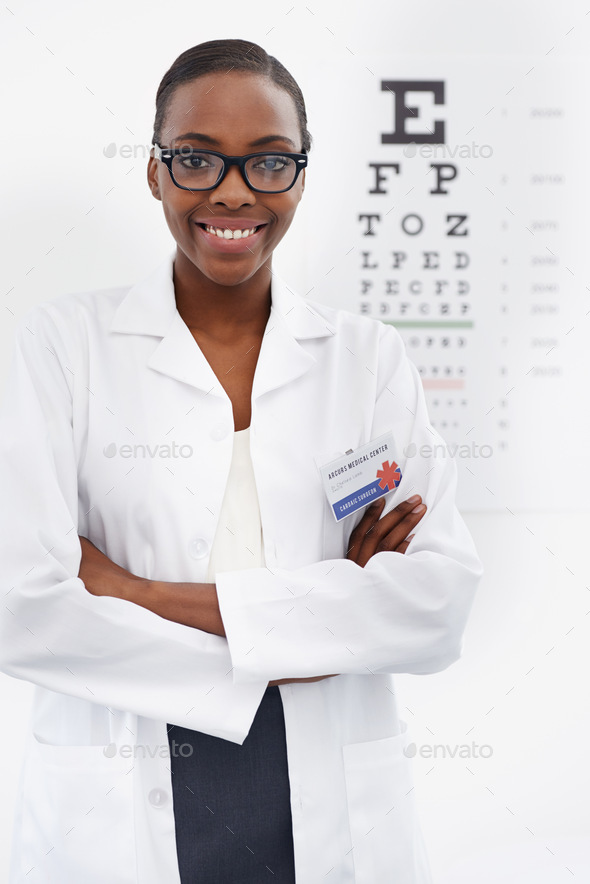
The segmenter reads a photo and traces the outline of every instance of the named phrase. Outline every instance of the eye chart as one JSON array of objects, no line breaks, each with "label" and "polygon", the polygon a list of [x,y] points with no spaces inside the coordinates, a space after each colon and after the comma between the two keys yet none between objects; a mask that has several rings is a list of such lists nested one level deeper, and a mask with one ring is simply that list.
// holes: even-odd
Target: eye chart
[{"label": "eye chart", "polygon": [[587,508],[589,424],[585,379],[590,378],[590,277],[587,212],[590,188],[586,150],[590,125],[586,111],[590,64],[579,59],[398,57],[336,63],[317,73],[328,101],[324,107],[315,102],[309,123],[314,139],[306,187],[308,297],[395,325],[421,377],[433,426],[439,431],[459,470],[458,506],[467,510],[574,510]]}]

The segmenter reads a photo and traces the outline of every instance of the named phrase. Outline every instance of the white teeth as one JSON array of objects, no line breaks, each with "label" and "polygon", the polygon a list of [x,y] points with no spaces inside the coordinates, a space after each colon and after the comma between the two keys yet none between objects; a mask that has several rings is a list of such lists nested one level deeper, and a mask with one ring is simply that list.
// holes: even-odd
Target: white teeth
[{"label": "white teeth", "polygon": [[246,229],[242,230],[238,229],[233,231],[226,228],[222,229],[207,225],[206,228],[207,232],[220,238],[227,239],[239,239],[244,238],[254,233],[256,228]]}]

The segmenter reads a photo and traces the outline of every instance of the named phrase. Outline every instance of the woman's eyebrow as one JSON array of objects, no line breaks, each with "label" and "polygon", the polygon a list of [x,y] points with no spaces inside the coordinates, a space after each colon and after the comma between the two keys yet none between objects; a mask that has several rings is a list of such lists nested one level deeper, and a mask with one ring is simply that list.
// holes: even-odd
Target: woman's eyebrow
[{"label": "woman's eyebrow", "polygon": [[250,146],[261,146],[271,142],[279,140],[285,142],[289,144],[295,149],[296,147],[295,143],[290,139],[285,136],[279,135],[268,135],[251,142],[250,141]]},{"label": "woman's eyebrow", "polygon": [[[290,139],[285,136],[279,135],[266,135],[249,143],[251,147],[260,146],[276,141],[282,141],[287,143],[295,149],[296,147],[295,143]],[[217,139],[203,133],[191,132],[187,132],[173,140],[180,140],[193,139],[203,141],[212,145],[217,146],[221,143]]]}]

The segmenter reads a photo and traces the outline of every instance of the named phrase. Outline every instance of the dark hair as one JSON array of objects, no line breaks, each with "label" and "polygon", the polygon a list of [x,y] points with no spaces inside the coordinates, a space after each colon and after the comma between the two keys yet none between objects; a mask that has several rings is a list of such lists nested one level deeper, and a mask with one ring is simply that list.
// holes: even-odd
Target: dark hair
[{"label": "dark hair", "polygon": [[170,99],[176,87],[206,74],[223,71],[228,73],[233,70],[247,72],[265,76],[291,96],[295,104],[300,126],[303,152],[308,152],[311,146],[311,136],[307,128],[307,117],[303,95],[300,88],[288,70],[274,57],[257,44],[239,39],[225,39],[203,42],[183,52],[164,75],[159,85],[156,97],[156,111],[152,141],[160,144],[161,132]]}]

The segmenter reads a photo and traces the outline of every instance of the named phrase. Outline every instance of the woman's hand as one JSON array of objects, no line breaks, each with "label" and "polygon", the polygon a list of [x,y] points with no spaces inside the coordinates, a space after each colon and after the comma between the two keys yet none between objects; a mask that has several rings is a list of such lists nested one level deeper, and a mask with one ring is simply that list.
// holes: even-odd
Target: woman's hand
[{"label": "woman's hand", "polygon": [[351,533],[346,558],[363,567],[376,552],[385,551],[405,552],[413,535],[408,536],[410,532],[422,518],[426,511],[426,505],[422,504],[420,495],[415,495],[401,503],[380,519],[385,501],[383,496],[376,503],[368,507],[360,521]]},{"label": "woman's hand", "polygon": [[116,564],[105,555],[87,538],[80,536],[79,538],[82,551],[82,556],[78,575],[83,581],[88,592],[98,596],[110,596],[120,598],[127,598],[126,588],[131,581],[142,580]]}]

